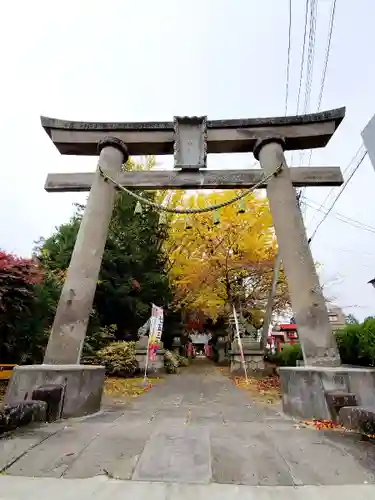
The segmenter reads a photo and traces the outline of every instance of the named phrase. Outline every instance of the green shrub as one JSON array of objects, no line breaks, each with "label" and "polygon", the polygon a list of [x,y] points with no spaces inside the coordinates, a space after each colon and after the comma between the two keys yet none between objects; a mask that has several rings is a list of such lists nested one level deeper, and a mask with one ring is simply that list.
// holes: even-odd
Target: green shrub
[{"label": "green shrub", "polygon": [[375,366],[375,318],[371,317],[365,320],[362,324],[362,331],[359,339],[359,343],[360,355],[363,359],[367,361],[370,366]]},{"label": "green shrub", "polygon": [[90,318],[90,324],[85,339],[81,361],[82,364],[86,364],[97,365],[101,363],[99,352],[102,350],[115,340],[115,334],[117,329],[116,325],[112,325],[104,327],[100,327],[97,321],[96,313],[93,313]]},{"label": "green shrub", "polygon": [[138,368],[138,363],[136,359],[135,342],[120,341],[116,341],[101,350],[97,353],[100,361],[106,368],[106,373],[109,375],[114,375],[124,377],[133,375]]},{"label": "green shrub", "polygon": [[275,364],[279,366],[296,366],[298,361],[303,359],[302,350],[300,344],[285,344],[281,346],[281,351],[274,354],[267,354],[266,360]]},{"label": "green shrub", "polygon": [[176,355],[176,354],[169,350],[166,350],[164,356],[164,366],[167,373],[172,374],[177,373],[177,372],[179,365],[179,361]]},{"label": "green shrub", "polygon": [[363,366],[375,366],[375,318],[370,317],[360,324],[348,324],[341,330],[335,332],[336,341],[338,346],[342,363],[347,364]]},{"label": "green shrub", "polygon": [[[342,363],[347,365],[370,366],[375,366],[375,317],[369,317],[362,323],[352,323],[348,324],[343,328],[334,332]],[[271,354],[267,353],[265,359],[279,366],[296,366],[296,362],[303,359],[300,344],[283,344],[279,353]]]},{"label": "green shrub", "polygon": [[173,352],[174,356],[176,357],[178,362],[178,366],[185,367],[189,366],[189,360],[187,357],[183,356],[176,352]]},{"label": "green shrub", "polygon": [[347,325],[344,329],[336,331],[335,336],[341,359],[343,364],[360,365],[360,360],[359,339],[361,326],[356,324],[350,324],[352,325]]}]

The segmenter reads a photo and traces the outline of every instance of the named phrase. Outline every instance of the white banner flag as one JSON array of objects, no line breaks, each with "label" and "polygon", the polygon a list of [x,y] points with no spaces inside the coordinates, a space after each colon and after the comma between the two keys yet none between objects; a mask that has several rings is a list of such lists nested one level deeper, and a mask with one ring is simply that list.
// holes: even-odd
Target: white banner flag
[{"label": "white banner flag", "polygon": [[152,305],[152,312],[150,324],[150,328],[149,343],[154,344],[159,343],[161,339],[163,326],[163,309],[153,304]]},{"label": "white banner flag", "polygon": [[152,305],[152,310],[150,320],[150,327],[148,341],[148,346],[146,358],[144,378],[146,380],[147,376],[148,362],[150,358],[151,361],[155,360],[162,334],[163,324],[163,309],[153,304]]}]

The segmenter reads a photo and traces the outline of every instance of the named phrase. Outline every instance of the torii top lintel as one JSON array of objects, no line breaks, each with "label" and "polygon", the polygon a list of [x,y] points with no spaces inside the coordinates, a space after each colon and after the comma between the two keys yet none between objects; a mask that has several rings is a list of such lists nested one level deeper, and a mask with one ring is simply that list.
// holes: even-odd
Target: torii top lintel
[{"label": "torii top lintel", "polygon": [[[207,121],[207,153],[223,153],[252,152],[256,143],[260,138],[273,136],[284,138],[286,150],[305,149],[324,147],[328,142],[345,116],[345,107],[319,113],[295,116],[248,119],[217,120]],[[154,155],[173,154],[174,140],[174,122],[137,122],[129,123],[117,122],[113,123],[68,121],[45,117],[41,117],[41,124],[61,154],[73,155],[97,155],[97,143],[106,136],[115,136],[124,141],[127,146],[130,155]]]}]

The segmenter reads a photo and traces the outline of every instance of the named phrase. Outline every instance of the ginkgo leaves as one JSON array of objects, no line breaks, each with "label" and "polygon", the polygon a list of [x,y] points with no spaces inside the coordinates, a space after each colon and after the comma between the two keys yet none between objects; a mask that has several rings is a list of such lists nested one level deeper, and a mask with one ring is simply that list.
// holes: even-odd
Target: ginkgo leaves
[{"label": "ginkgo leaves", "polygon": [[[218,217],[209,212],[192,216],[176,215],[170,220],[169,233],[164,248],[168,256],[168,273],[174,292],[174,305],[178,308],[197,310],[214,319],[224,312],[226,305],[240,301],[243,306],[258,309],[264,309],[272,276],[272,269],[277,247],[272,224],[272,218],[265,198],[260,198],[252,194],[243,199],[239,211],[239,204],[235,203],[222,208]],[[217,191],[206,194],[197,192],[183,197],[183,205],[190,207],[204,207],[227,201],[237,195],[239,191]],[[285,302],[287,296],[285,282],[281,286]],[[281,283],[284,276],[281,272]]]}]

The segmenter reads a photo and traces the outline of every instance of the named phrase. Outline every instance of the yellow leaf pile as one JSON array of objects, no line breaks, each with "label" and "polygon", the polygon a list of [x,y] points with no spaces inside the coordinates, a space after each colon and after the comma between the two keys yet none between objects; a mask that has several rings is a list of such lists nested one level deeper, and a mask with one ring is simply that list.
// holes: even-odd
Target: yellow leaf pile
[{"label": "yellow leaf pile", "polygon": [[259,379],[252,377],[248,377],[248,381],[246,381],[245,377],[234,377],[233,381],[235,385],[239,388],[247,391],[252,398],[258,402],[269,404],[274,404],[279,402],[281,397],[280,388],[280,382],[278,376],[270,376]]},{"label": "yellow leaf pile", "polygon": [[132,398],[136,397],[146,392],[152,388],[153,384],[159,380],[157,379],[148,379],[146,386],[144,383],[142,378],[125,378],[107,377],[105,380],[104,391],[104,395],[108,397],[115,398],[125,399]]}]

